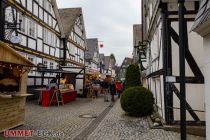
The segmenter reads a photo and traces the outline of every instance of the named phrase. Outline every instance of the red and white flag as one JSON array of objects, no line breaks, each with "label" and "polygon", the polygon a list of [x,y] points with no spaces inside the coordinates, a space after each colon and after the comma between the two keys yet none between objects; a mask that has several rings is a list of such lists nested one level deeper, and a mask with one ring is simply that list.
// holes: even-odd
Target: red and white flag
[{"label": "red and white flag", "polygon": [[99,44],[99,47],[102,48],[105,46],[103,44]]}]

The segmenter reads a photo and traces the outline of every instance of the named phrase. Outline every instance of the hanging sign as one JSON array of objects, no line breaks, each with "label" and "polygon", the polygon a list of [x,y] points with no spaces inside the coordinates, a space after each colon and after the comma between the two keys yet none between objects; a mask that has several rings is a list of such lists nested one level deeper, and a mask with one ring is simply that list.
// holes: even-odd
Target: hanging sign
[{"label": "hanging sign", "polygon": [[14,30],[22,28],[21,27],[21,22],[23,21],[20,21],[20,23],[5,23],[5,24],[4,28],[7,29],[13,29]]}]

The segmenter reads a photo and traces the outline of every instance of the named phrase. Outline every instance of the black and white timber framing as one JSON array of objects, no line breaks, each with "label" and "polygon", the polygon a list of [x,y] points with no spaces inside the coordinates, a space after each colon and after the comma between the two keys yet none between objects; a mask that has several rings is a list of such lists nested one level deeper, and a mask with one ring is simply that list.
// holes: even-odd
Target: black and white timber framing
[{"label": "black and white timber framing", "polygon": [[[150,42],[147,45],[147,60],[148,64],[147,71],[147,77],[148,88],[153,92],[159,113],[167,124],[173,124],[179,122],[179,112],[180,108],[179,104],[180,100],[179,84],[180,80],[179,75],[179,52],[178,54],[179,46],[178,23],[178,10],[177,1],[173,0],[143,0],[143,18],[142,16],[143,23],[143,36],[142,40],[146,40]],[[186,30],[184,30],[185,35],[185,41],[187,48],[185,51],[186,69],[186,78],[185,76],[186,84],[186,103],[187,117],[188,121],[192,122],[204,121],[205,112],[204,109],[204,97],[203,92],[204,77],[202,73],[202,50],[196,51],[196,46],[202,46],[202,39],[197,35],[189,31],[194,20],[195,16],[198,11],[199,5],[199,1],[195,0],[185,2],[186,12],[184,25]],[[173,76],[175,79],[174,83],[167,80],[168,76]]]},{"label": "black and white timber framing", "polygon": [[[35,64],[43,63],[48,69],[56,69],[58,65],[64,65],[74,67],[78,67],[78,73],[84,66],[84,53],[86,46],[86,37],[81,31],[81,27],[84,31],[84,25],[83,20],[81,23],[81,13],[74,18],[72,22],[72,28],[68,32],[69,36],[66,36],[64,29],[64,25],[62,24],[57,5],[56,0],[1,0],[0,25],[0,39],[6,42],[24,56]],[[42,74],[36,71],[36,67],[29,73],[28,80],[28,87],[36,87],[41,86],[42,82]],[[10,23],[16,23],[18,22],[21,21],[21,28],[16,30],[8,29],[4,28],[5,24]],[[55,74],[51,73],[44,73],[44,85],[48,84],[52,77],[55,77]],[[18,44],[15,44],[10,41],[12,36],[20,36],[22,41]],[[83,79],[81,76],[79,79]],[[74,69],[71,70],[74,72]]]}]

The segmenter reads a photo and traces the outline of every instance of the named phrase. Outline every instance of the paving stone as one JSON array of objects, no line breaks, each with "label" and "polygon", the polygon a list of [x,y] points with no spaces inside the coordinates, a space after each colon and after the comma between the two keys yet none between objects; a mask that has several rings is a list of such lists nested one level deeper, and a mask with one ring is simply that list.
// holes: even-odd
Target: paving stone
[{"label": "paving stone", "polygon": [[[92,121],[97,118],[83,118],[79,117],[80,115],[85,114],[93,114],[97,116],[99,116],[110,104],[110,102],[104,102],[103,96],[99,96],[97,99],[77,98],[77,100],[59,107],[55,106],[46,107],[42,107],[37,104],[37,102],[29,102],[26,104],[25,125],[21,126],[14,129],[21,130],[48,130],[61,131],[65,134],[65,138],[60,138],[63,139],[72,139],[79,134],[90,125]],[[41,138],[36,137],[31,139],[42,139],[40,140],[47,139],[59,139],[57,138],[48,138],[50,137]]]},{"label": "paving stone", "polygon": [[[119,100],[118,100],[114,107],[110,111],[107,115],[94,131],[89,135],[88,140],[94,140],[92,139],[99,140],[180,140],[180,134],[175,132],[167,131],[162,130],[164,129],[150,129],[146,118],[141,118],[126,116],[124,112],[121,108]],[[188,135],[188,139],[191,140],[205,140],[205,138],[191,135]]]},{"label": "paving stone", "polygon": [[[59,107],[55,106],[44,108],[38,105],[37,106],[37,102],[30,102],[26,104],[26,115],[25,125],[15,128],[17,130],[27,130],[25,129],[34,130],[47,130],[62,131],[66,137],[58,138],[53,138],[46,137],[38,138],[40,137],[26,138],[19,138],[22,140],[59,140],[57,139],[66,140],[180,140],[180,134],[175,132],[167,131],[162,130],[164,129],[150,129],[146,118],[142,118],[132,117],[126,116],[124,112],[121,108],[119,100],[117,100],[113,107],[110,106],[110,102],[103,102],[103,95],[98,98],[93,100],[89,99],[83,99],[79,98],[75,101],[64,105]],[[97,115],[97,118],[84,118],[78,117],[84,114],[90,114]],[[205,140],[205,138],[188,135],[188,140]]]}]

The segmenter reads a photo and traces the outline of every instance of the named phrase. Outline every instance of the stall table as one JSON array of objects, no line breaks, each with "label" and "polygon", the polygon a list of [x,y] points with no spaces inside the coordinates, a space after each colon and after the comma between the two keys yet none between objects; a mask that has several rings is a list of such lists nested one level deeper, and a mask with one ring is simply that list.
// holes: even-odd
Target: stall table
[{"label": "stall table", "polygon": [[[77,93],[76,91],[66,90],[61,90],[61,94],[63,99],[63,103],[65,104],[73,101],[76,100]],[[50,105],[50,102],[53,95],[54,90],[43,90],[42,92],[42,96],[41,105],[44,107],[46,107]]]}]

